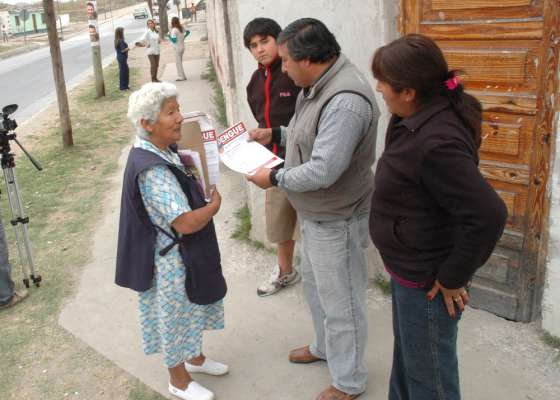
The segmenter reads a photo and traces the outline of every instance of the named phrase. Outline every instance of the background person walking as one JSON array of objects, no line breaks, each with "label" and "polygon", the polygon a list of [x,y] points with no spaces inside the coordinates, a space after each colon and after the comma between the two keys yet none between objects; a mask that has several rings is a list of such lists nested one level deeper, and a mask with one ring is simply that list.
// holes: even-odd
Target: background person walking
[{"label": "background person walking", "polygon": [[191,15],[191,21],[197,21],[197,5],[196,7],[195,3],[191,3],[191,9],[190,7]]},{"label": "background person walking", "polygon": [[179,17],[172,17],[171,24],[172,28],[168,37],[172,43],[174,48],[176,68],[178,77],[176,80],[179,81],[183,81],[187,79],[183,68],[184,42],[185,38],[190,34],[190,31],[184,29],[180,22]]},{"label": "background person walking", "polygon": [[4,43],[7,43],[9,39],[8,36],[8,30],[6,26],[4,25],[3,24],[1,30],[2,35],[2,39]]},{"label": "background person walking", "polygon": [[128,46],[124,39],[124,30],[121,26],[115,29],[115,37],[114,42],[116,53],[116,57],[118,62],[119,68],[119,88],[121,91],[129,89],[129,68],[127,63],[129,47]]}]

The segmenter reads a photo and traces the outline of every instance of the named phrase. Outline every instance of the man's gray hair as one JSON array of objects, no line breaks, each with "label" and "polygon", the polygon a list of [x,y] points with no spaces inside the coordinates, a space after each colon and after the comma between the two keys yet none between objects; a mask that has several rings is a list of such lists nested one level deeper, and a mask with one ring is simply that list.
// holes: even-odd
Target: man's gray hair
[{"label": "man's gray hair", "polygon": [[136,128],[137,136],[144,139],[149,138],[149,133],[142,128],[141,121],[143,119],[152,122],[156,121],[161,110],[163,104],[168,98],[178,97],[177,89],[175,85],[167,82],[151,82],[143,85],[138,91],[136,91],[129,96],[129,104],[127,116]]}]

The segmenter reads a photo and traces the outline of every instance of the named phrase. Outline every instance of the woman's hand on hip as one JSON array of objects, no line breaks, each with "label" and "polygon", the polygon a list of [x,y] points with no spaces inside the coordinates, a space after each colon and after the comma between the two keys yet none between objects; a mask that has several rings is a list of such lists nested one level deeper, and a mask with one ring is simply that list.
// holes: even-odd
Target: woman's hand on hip
[{"label": "woman's hand on hip", "polygon": [[444,303],[447,309],[448,313],[452,318],[456,317],[455,303],[462,313],[463,312],[466,304],[470,301],[469,295],[466,289],[463,287],[456,289],[448,289],[444,287],[436,280],[433,287],[426,295],[428,300],[432,301],[441,290]]}]

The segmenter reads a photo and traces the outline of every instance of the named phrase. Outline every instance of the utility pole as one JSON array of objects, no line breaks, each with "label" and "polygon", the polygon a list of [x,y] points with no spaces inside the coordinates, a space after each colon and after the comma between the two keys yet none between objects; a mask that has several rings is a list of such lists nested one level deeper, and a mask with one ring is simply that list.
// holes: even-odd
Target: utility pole
[{"label": "utility pole", "polygon": [[96,96],[98,98],[105,96],[105,89],[101,57],[99,28],[97,10],[97,2],[94,0],[90,0],[87,4],[88,22],[88,26],[91,45],[92,53],[92,60],[95,80]]},{"label": "utility pole", "polygon": [[73,146],[72,127],[70,118],[69,107],[66,88],[61,53],[57,31],[53,0],[43,0],[43,6],[46,22],[51,55],[52,67],[56,90],[59,109],[59,115],[62,132],[63,147],[68,147]]},{"label": "utility pole", "polygon": [[159,34],[161,39],[164,40],[169,31],[168,26],[167,2],[169,0],[158,0],[160,19],[160,30]]}]

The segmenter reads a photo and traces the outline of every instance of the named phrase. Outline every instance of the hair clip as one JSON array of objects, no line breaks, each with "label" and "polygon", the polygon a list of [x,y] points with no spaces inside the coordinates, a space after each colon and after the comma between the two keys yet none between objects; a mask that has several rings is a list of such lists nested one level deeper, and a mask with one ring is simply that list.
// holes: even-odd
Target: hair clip
[{"label": "hair clip", "polygon": [[444,82],[446,86],[449,90],[455,90],[458,86],[460,83],[460,81],[459,77],[455,76],[452,77],[448,79]]}]

